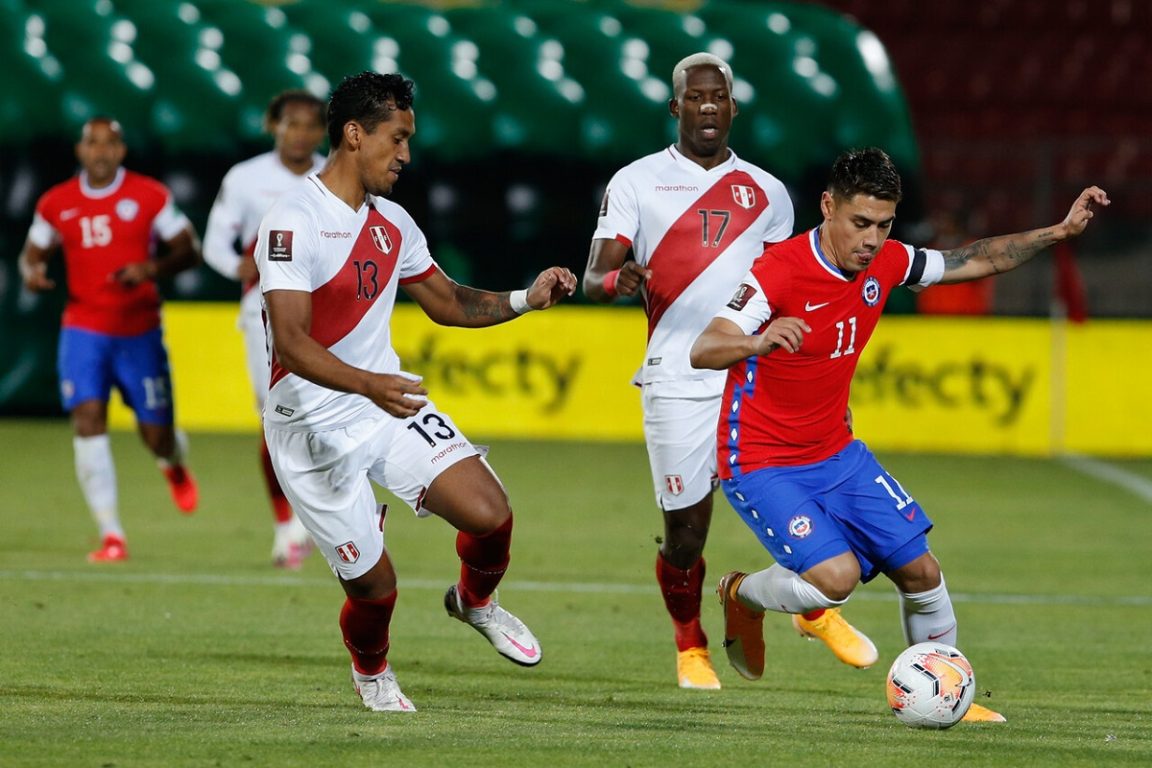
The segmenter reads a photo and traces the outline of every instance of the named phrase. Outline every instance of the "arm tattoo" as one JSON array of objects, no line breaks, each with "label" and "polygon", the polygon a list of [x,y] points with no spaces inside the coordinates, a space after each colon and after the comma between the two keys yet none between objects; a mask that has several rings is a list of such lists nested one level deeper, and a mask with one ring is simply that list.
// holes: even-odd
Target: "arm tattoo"
[{"label": "arm tattoo", "polygon": [[996,274],[1009,271],[1032,259],[1035,254],[1059,240],[1051,230],[1040,230],[1034,232],[978,240],[970,244],[945,252],[945,272],[958,270],[970,261],[986,261]]},{"label": "arm tattoo", "polygon": [[456,299],[466,321],[470,324],[479,321],[480,325],[496,323],[516,317],[516,313],[512,310],[507,293],[496,293],[475,289],[467,286],[456,284],[455,289]]}]

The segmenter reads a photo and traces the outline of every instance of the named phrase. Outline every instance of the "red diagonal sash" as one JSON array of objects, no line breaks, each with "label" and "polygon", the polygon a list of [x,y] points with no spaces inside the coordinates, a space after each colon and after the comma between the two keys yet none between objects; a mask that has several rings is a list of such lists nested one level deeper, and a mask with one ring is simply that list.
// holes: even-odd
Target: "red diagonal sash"
[{"label": "red diagonal sash", "polygon": [[[402,236],[397,227],[387,220],[376,210],[372,209],[340,270],[328,282],[312,291],[312,319],[310,336],[326,348],[330,348],[350,333],[361,321],[385,290],[396,268],[402,244]],[[273,352],[271,364],[271,385],[275,384],[287,374]]]},{"label": "red diagonal sash", "polygon": [[[665,311],[702,272],[740,235],[755,221],[768,206],[767,194],[746,171],[731,171],[716,182],[702,196],[686,209],[679,219],[669,228],[654,250],[647,264],[654,274],[646,286],[646,304],[649,339]],[[727,211],[729,218],[719,242],[714,245],[723,218],[712,211]],[[706,246],[704,227],[705,219],[709,227]]]}]

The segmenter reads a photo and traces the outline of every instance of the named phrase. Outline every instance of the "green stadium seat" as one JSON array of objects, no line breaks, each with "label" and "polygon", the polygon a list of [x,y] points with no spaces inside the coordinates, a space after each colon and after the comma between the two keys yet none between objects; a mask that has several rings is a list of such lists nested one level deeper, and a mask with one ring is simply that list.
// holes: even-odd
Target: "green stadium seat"
[{"label": "green stadium seat", "polygon": [[493,137],[498,147],[564,155],[579,139],[578,121],[586,96],[583,87],[562,75],[563,46],[556,39],[539,37],[536,23],[527,16],[492,8],[458,8],[446,14],[455,32],[473,41],[478,48],[477,67],[480,75],[493,83],[499,103],[494,116]]},{"label": "green stadium seat", "polygon": [[292,27],[310,38],[312,45],[311,57],[314,67],[334,85],[347,75],[374,68],[378,32],[369,16],[356,8],[327,3],[321,4],[302,2],[283,6],[283,9]]},{"label": "green stadium seat", "polygon": [[[475,78],[463,77],[454,70],[454,60],[476,44],[453,33],[451,23],[443,14],[421,6],[388,3],[363,6],[363,10],[372,20],[379,45],[389,45],[388,51],[394,52],[399,73],[415,81],[416,89],[417,134],[414,140],[416,146],[433,152],[438,157],[449,160],[487,156],[493,146],[492,123],[495,107],[495,93],[486,89]],[[422,153],[416,152],[416,163]]]}]

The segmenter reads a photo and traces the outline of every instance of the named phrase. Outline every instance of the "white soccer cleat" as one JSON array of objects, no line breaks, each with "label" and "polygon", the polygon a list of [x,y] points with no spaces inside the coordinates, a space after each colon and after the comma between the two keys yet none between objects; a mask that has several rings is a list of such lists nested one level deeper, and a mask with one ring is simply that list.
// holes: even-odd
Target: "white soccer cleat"
[{"label": "white soccer cleat", "polygon": [[381,674],[373,676],[363,675],[352,668],[352,677],[355,689],[360,696],[366,708],[380,712],[415,712],[416,710],[411,700],[406,697],[400,689],[390,663]]},{"label": "white soccer cleat", "polygon": [[299,519],[294,517],[289,525],[277,525],[275,531],[272,552],[272,562],[275,567],[291,570],[298,570],[301,566],[303,561],[314,549],[313,541]]},{"label": "white soccer cleat", "polygon": [[522,666],[534,666],[540,662],[542,654],[539,642],[530,630],[515,616],[500,606],[494,593],[486,605],[475,608],[464,608],[460,600],[457,588],[455,584],[446,591],[444,605],[449,615],[471,626],[484,636],[501,655]]}]

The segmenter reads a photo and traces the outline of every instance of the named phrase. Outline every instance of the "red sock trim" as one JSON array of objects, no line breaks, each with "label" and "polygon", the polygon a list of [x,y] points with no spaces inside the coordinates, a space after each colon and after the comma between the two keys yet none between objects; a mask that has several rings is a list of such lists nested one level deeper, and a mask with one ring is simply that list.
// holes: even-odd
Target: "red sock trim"
[{"label": "red sock trim", "polygon": [[510,561],[510,544],[513,525],[512,515],[500,527],[481,535],[459,532],[457,536],[456,549],[461,560],[460,579],[457,587],[464,607],[477,607],[486,604],[502,579]]},{"label": "red sock trim", "polygon": [[696,647],[707,647],[707,637],[700,622],[700,611],[703,583],[706,567],[704,559],[700,558],[693,566],[686,570],[679,569],[667,562],[662,553],[658,553],[656,564],[656,575],[667,610],[673,622],[677,647],[681,651]]},{"label": "red sock trim", "polygon": [[398,593],[394,591],[383,599],[369,600],[347,597],[342,608],[339,621],[344,642],[350,653],[356,670],[365,675],[375,675],[383,672],[387,665],[387,655],[389,648],[389,628]]},{"label": "red sock trim", "polygon": [[800,615],[806,620],[811,621],[815,620],[819,618],[825,613],[826,609],[822,608],[818,608]]}]

